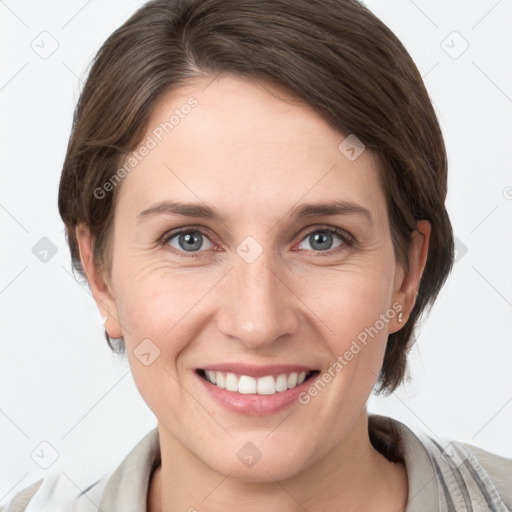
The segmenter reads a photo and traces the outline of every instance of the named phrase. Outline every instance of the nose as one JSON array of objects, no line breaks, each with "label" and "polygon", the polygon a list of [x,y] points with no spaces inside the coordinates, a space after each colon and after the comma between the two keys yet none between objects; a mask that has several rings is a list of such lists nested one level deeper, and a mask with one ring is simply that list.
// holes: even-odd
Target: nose
[{"label": "nose", "polygon": [[256,349],[274,345],[297,332],[299,321],[298,316],[299,312],[298,303],[300,302],[279,266],[272,262],[272,257],[266,255],[266,250],[258,258],[250,263],[241,258],[235,258],[234,267],[229,273],[223,283],[222,298],[222,306],[217,318],[220,331],[226,336],[237,340],[248,348]]}]

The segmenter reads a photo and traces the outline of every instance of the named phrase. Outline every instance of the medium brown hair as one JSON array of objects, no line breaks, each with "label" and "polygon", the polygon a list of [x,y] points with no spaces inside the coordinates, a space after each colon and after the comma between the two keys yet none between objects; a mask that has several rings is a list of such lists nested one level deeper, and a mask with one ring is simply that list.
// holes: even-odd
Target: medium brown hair
[{"label": "medium brown hair", "polygon": [[[428,256],[415,304],[407,323],[398,331],[389,335],[379,382],[379,392],[392,392],[404,378],[407,352],[414,340],[414,328],[426,306],[432,306],[453,264],[453,233],[444,203],[447,189],[447,158],[441,130],[420,74],[411,57],[395,35],[369,10],[355,0],[155,0],[147,3],[107,39],[95,57],[75,111],[73,127],[61,176],[58,201],[60,214],[65,224],[73,266],[84,278],[75,231],[77,224],[83,223],[88,227],[94,242],[93,256],[96,263],[110,277],[112,255],[109,246],[112,235],[115,200],[120,184],[99,200],[94,193],[113,176],[129,153],[136,149],[144,136],[151,113],[164,95],[199,78],[227,73],[264,84],[278,85],[315,110],[329,125],[343,134],[355,134],[376,157],[379,163],[379,179],[386,197],[393,245],[397,262],[408,270],[408,248],[418,219],[427,219],[432,226]],[[105,331],[106,338],[112,350],[124,352],[124,339],[119,350]]]}]

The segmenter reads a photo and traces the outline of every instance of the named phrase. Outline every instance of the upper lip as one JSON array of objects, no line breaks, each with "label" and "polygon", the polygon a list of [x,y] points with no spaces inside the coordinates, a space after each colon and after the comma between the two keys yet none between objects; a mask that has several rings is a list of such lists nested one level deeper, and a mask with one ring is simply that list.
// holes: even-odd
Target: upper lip
[{"label": "upper lip", "polygon": [[214,371],[230,373],[238,375],[244,375],[254,377],[261,377],[271,375],[277,375],[285,373],[291,373],[296,372],[298,373],[315,371],[316,369],[304,365],[286,364],[259,366],[246,364],[244,363],[220,363],[218,364],[211,364],[197,368],[207,371]]}]

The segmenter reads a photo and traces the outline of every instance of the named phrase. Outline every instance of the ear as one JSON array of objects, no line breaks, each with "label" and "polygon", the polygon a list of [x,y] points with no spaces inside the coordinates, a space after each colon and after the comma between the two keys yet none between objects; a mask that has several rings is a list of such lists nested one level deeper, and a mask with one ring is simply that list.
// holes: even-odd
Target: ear
[{"label": "ear", "polygon": [[421,220],[417,222],[417,230],[413,234],[408,253],[409,259],[409,269],[407,273],[401,272],[399,277],[401,280],[397,284],[393,302],[399,302],[402,306],[403,320],[400,324],[395,316],[392,327],[389,332],[396,332],[406,323],[414,306],[423,273],[427,259],[431,229],[430,223],[426,220]]},{"label": "ear", "polygon": [[120,324],[118,320],[118,313],[114,295],[111,288],[104,271],[97,266],[93,259],[93,242],[88,228],[84,224],[79,224],[75,230],[77,240],[79,248],[81,262],[85,272],[90,289],[99,311],[102,318],[107,317],[105,324],[105,328],[108,334],[113,338],[118,338],[122,336],[122,332]]}]

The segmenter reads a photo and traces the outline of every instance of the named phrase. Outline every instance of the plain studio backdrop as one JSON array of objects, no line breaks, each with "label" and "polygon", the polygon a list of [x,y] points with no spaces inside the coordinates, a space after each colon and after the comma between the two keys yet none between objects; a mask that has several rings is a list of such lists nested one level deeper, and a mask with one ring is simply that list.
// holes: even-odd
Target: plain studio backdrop
[{"label": "plain studio backdrop", "polygon": [[[1,333],[0,384],[0,502],[48,473],[62,471],[80,490],[116,467],[139,440],[156,425],[156,419],[137,392],[127,363],[111,353],[105,341],[100,315],[87,288],[80,285],[71,274],[70,257],[57,207],[58,185],[75,106],[90,61],[106,38],[143,3],[138,1],[100,0],[45,1],[1,0],[0,5],[2,52],[0,76],[1,135],[0,217],[2,238],[0,282]],[[425,81],[444,134],[449,156],[449,190],[447,204],[456,237],[457,261],[433,309],[418,332],[418,340],[410,354],[410,381],[388,398],[370,398],[369,411],[390,415],[435,437],[459,439],[511,458],[512,452],[512,184],[512,1],[372,0],[365,3],[396,33],[413,57]]]}]

